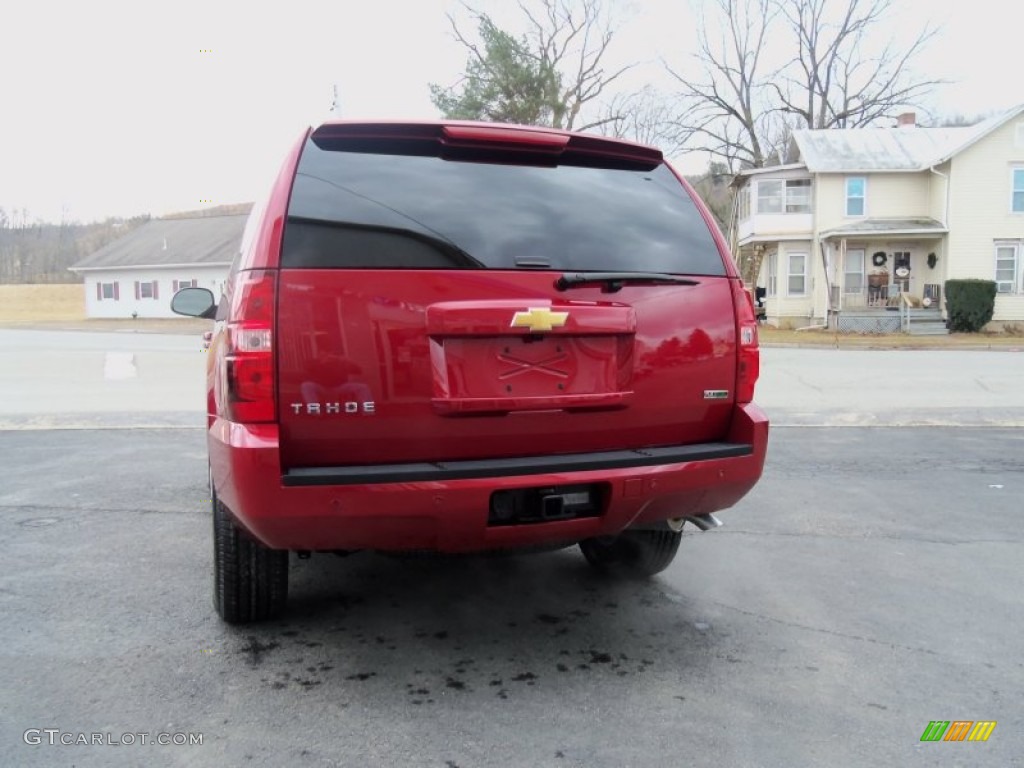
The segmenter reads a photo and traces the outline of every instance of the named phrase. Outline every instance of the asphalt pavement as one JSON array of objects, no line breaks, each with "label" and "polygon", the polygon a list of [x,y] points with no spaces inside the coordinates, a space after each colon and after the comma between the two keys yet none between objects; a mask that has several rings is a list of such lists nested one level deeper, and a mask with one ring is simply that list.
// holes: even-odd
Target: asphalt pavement
[{"label": "asphalt pavement", "polygon": [[[577,551],[495,558],[395,558],[368,554],[293,560],[290,610],[282,620],[244,628],[225,627],[212,612],[204,437],[200,421],[202,354],[193,338],[99,334],[87,339],[0,333],[0,460],[5,469],[0,502],[0,765],[7,766],[568,766],[1024,766],[1024,646],[1016,618],[1024,614],[1021,519],[1024,461],[1020,354],[1005,352],[881,352],[822,350],[765,350],[759,398],[775,420],[764,479],[748,497],[722,515],[723,529],[686,535],[674,566],[648,583],[610,580],[592,573]],[[997,722],[986,743],[920,741],[933,720]],[[202,744],[149,745],[162,734],[170,741],[201,739]],[[916,426],[941,417],[954,426]]]},{"label": "asphalt pavement", "polygon": [[861,350],[769,348],[762,350],[762,373],[755,398],[767,409],[776,426],[1024,426],[1024,353],[1018,350]]}]

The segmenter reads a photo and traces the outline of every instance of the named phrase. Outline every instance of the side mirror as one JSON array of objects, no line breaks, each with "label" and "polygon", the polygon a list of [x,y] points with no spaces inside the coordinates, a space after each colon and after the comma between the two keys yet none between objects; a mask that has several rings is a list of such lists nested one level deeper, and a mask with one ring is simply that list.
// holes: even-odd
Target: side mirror
[{"label": "side mirror", "polygon": [[214,319],[216,312],[216,303],[213,293],[206,288],[188,287],[180,290],[172,297],[171,304],[172,311],[181,315],[206,319]]}]

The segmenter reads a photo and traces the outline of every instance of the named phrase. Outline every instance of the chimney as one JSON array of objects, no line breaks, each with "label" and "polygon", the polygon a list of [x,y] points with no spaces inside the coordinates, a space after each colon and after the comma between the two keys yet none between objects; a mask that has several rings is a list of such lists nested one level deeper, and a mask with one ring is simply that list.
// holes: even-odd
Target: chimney
[{"label": "chimney", "polygon": [[901,114],[897,118],[897,127],[902,128],[913,128],[916,124],[916,112],[906,112]]}]

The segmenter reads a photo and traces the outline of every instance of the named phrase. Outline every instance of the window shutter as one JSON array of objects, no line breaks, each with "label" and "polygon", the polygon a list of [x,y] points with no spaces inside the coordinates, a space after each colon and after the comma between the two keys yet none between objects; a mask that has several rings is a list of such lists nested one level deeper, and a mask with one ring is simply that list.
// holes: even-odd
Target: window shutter
[{"label": "window shutter", "polygon": [[179,283],[177,279],[173,280],[173,293],[177,293],[179,289]]},{"label": "window shutter", "polygon": [[136,280],[134,283],[134,287],[135,299],[139,301],[141,295],[140,290],[140,282]]},{"label": "window shutter", "polygon": [[152,295],[154,300],[159,298],[158,288],[159,282],[155,280],[152,283]]},{"label": "window shutter", "polygon": [[97,300],[101,301],[102,299],[102,283],[98,280],[96,284],[97,294]]},{"label": "window shutter", "polygon": [[119,300],[119,282],[115,281],[113,284],[113,293],[115,301]]},{"label": "window shutter", "polygon": [[198,280],[194,278],[190,281],[191,288],[192,287],[198,287]]}]

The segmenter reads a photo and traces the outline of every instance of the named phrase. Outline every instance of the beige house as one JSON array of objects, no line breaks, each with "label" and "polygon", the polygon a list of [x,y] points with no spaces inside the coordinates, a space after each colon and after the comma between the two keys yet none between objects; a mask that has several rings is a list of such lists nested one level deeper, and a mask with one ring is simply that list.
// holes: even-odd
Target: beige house
[{"label": "beige house", "polygon": [[926,128],[915,126],[914,114],[904,114],[895,128],[795,131],[790,150],[791,164],[743,171],[735,177],[736,201],[730,235],[733,251],[746,280],[761,289],[767,322],[785,327],[823,325],[856,331],[909,330],[913,332],[944,332],[943,285],[950,278],[979,278],[997,281],[998,290],[992,326],[1024,323],[1024,109],[1024,104],[972,127]]}]

